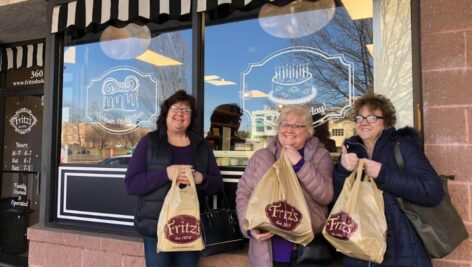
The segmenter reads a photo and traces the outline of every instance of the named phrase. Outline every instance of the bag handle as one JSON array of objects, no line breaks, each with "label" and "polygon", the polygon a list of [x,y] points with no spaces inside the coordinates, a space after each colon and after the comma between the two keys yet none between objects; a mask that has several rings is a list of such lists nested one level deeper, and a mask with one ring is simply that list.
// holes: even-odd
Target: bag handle
[{"label": "bag handle", "polygon": [[[364,158],[360,158],[357,167],[355,170],[357,174],[353,175],[355,173],[351,173],[351,176],[348,178],[352,180],[351,181],[347,181],[347,180],[344,182],[350,182],[352,187],[351,188],[351,195],[355,195],[353,194],[359,192],[362,181],[363,168],[364,164]],[[353,201],[349,201],[349,210],[351,210],[357,205],[357,201],[354,197]]]},{"label": "bag handle", "polygon": [[[174,201],[171,202],[180,202],[180,190],[196,190],[196,187],[194,179],[192,174],[190,168],[183,166],[178,166],[178,167],[172,178],[172,183],[171,188],[169,192],[171,194],[170,198]],[[185,187],[184,188],[180,188],[178,183],[177,185],[177,178],[182,168],[186,168],[186,175],[189,181],[189,184],[185,185]]]},{"label": "bag handle", "polygon": [[[214,194],[217,196],[222,196],[222,208],[225,210],[230,210],[230,206],[225,192],[224,185],[223,188],[222,193],[218,194]],[[206,212],[210,211],[211,210],[209,202],[209,196],[205,194],[204,201],[205,199],[205,203],[204,207]],[[210,195],[213,196],[215,195]]]}]

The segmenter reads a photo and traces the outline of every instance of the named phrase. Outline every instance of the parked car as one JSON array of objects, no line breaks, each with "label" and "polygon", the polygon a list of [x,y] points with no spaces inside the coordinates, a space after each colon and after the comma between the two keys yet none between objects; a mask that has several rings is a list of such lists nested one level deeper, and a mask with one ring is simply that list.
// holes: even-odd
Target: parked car
[{"label": "parked car", "polygon": [[117,156],[109,158],[106,159],[100,162],[99,165],[114,166],[123,165],[127,166],[131,157],[131,155],[120,155],[122,156]]},{"label": "parked car", "polygon": [[136,147],[129,147],[127,150],[127,154],[132,154],[135,148]]}]

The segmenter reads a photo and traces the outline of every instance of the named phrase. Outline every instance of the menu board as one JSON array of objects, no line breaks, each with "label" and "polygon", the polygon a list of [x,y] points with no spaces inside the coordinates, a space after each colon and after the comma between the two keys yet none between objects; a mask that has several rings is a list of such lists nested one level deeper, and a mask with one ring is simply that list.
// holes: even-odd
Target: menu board
[{"label": "menu board", "polygon": [[42,115],[41,97],[37,96],[17,96],[13,97],[6,97],[5,106],[4,148],[3,151],[3,171],[13,171],[39,172],[41,161],[40,155],[41,151]]}]

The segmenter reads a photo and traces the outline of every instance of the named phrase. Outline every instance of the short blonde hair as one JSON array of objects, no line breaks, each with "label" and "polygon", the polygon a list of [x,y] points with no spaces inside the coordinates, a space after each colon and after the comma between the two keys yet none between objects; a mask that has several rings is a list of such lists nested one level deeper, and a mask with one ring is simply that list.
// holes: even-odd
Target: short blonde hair
[{"label": "short blonde hair", "polygon": [[308,134],[308,136],[312,136],[314,132],[312,115],[310,109],[307,105],[286,105],[282,107],[282,108],[276,122],[277,124],[277,131],[278,131],[280,123],[284,120],[287,114],[291,113],[295,113],[295,114],[300,116],[303,121]]}]

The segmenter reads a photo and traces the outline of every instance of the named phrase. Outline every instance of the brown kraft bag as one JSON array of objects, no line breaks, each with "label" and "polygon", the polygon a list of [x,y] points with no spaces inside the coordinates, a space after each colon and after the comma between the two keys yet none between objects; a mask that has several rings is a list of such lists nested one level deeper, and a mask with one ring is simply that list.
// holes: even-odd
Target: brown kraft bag
[{"label": "brown kraft bag", "polygon": [[382,191],[378,189],[374,180],[366,175],[362,178],[363,170],[364,160],[360,159],[357,170],[352,172],[350,176],[346,179],[342,190],[327,220],[322,232],[323,236],[340,252],[351,257],[378,263],[382,263],[386,247],[386,242],[387,224],[384,212],[384,204]]},{"label": "brown kraft bag", "polygon": [[267,171],[252,192],[244,218],[244,227],[249,230],[256,228],[271,232],[289,241],[306,246],[312,240],[314,236],[311,225],[311,220],[307,205],[300,184],[291,164],[285,154],[285,150],[283,147],[280,157]]},{"label": "brown kraft bag", "polygon": [[176,177],[180,171],[176,171],[176,175],[172,180],[172,185],[164,201],[159,217],[157,228],[157,237],[158,241],[157,248],[157,252],[197,251],[203,250],[204,246],[202,239],[200,227],[200,219],[199,202],[193,177],[189,166],[183,165],[179,168],[185,168],[190,184],[181,189],[176,181]]}]

